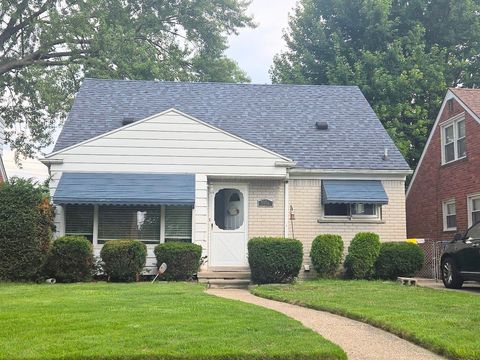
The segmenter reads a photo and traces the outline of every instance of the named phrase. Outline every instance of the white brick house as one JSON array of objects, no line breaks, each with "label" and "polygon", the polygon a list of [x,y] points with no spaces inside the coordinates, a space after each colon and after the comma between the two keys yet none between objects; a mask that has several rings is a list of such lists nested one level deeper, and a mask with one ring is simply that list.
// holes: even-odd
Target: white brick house
[{"label": "white brick house", "polygon": [[291,236],[304,243],[304,265],[309,265],[310,243],[319,233],[334,233],[343,236],[346,246],[358,231],[376,231],[383,241],[398,241],[406,238],[404,183],[410,169],[357,87],[337,86],[251,85],[239,84],[93,80],[84,81],[53,152],[42,160],[49,168],[52,177],[51,192],[57,211],[57,235],[82,234],[91,239],[97,252],[105,241],[128,237],[145,241],[149,249],[148,266],[156,266],[152,251],[155,244],[172,240],[191,241],[201,245],[207,260],[203,271],[248,270],[247,240],[255,236]]}]

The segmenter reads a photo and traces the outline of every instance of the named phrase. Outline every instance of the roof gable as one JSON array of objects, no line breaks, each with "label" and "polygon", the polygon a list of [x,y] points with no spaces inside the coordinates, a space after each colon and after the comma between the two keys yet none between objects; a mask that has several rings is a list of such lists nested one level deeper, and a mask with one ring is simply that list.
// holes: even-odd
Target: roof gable
[{"label": "roof gable", "polygon": [[448,89],[456,98],[459,102],[463,104],[467,111],[470,110],[474,114],[470,114],[480,123],[480,89],[453,88]]},{"label": "roof gable", "polygon": [[416,179],[418,171],[422,165],[423,161],[431,142],[436,129],[440,123],[441,118],[447,104],[448,100],[453,99],[457,100],[460,105],[478,122],[480,123],[480,90],[473,89],[449,88],[444,98],[428,138],[423,150],[420,158],[406,192],[407,198]]},{"label": "roof gable", "polygon": [[[86,79],[80,89],[54,150],[57,151],[121,127],[123,118],[130,117],[138,121],[173,107],[203,122],[297,162],[298,167],[316,169],[354,169],[409,170],[408,166],[358,88],[350,86],[321,86],[265,85],[210,83],[195,83],[100,80]],[[327,121],[330,127],[326,132],[315,129],[315,121]],[[389,161],[382,160],[385,148],[389,151]]]}]

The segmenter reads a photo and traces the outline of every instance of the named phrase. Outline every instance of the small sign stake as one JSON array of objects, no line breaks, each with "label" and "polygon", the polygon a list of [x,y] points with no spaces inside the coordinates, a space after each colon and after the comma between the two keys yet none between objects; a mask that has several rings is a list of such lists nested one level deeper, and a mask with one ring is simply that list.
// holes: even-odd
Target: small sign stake
[{"label": "small sign stake", "polygon": [[158,277],[164,273],[167,269],[167,267],[166,263],[162,263],[160,267],[158,268],[157,273],[155,277],[152,281],[152,283],[154,283]]}]

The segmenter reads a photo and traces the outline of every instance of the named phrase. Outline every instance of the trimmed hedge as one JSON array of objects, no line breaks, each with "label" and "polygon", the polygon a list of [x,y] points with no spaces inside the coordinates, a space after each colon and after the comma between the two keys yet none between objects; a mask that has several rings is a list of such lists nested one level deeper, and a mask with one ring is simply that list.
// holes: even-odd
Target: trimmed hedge
[{"label": "trimmed hedge", "polygon": [[13,178],[8,182],[0,184],[0,279],[14,281],[35,281],[41,277],[44,265],[49,250],[52,235],[54,212],[48,197],[48,189],[37,185],[28,180]]},{"label": "trimmed hedge", "polygon": [[298,275],[301,268],[303,255],[303,247],[301,242],[297,240],[288,238],[261,237],[251,239],[248,243],[249,262],[251,273],[252,281],[257,284],[278,283],[285,283],[292,282]]},{"label": "trimmed hedge", "polygon": [[351,243],[348,250],[348,254],[345,261],[345,266],[347,273],[347,275],[356,279],[368,279],[372,278],[375,272],[375,264],[379,254],[380,248],[380,240],[377,234],[369,232],[361,232],[356,234]]},{"label": "trimmed hedge", "polygon": [[202,247],[196,244],[183,242],[168,242],[166,243],[160,244],[155,247],[154,251],[157,261],[157,265],[159,266],[164,262],[167,266],[167,270],[161,277],[161,279],[168,280],[189,280],[198,272],[202,251]]},{"label": "trimmed hedge", "polygon": [[422,268],[424,261],[424,254],[421,248],[416,244],[404,242],[388,242],[381,244],[379,255],[376,262],[376,274],[377,278],[394,280],[400,276],[405,276],[409,277],[414,276],[416,272]]},{"label": "trimmed hedge", "polygon": [[105,243],[100,253],[103,263],[103,269],[108,277],[109,281],[116,282],[126,282],[135,281],[145,265],[146,261],[147,251],[146,245],[140,241],[132,240],[113,240]]},{"label": "trimmed hedge", "polygon": [[337,271],[343,255],[344,244],[341,236],[330,234],[320,234],[313,240],[310,255],[315,270],[320,277],[331,277],[335,275]]},{"label": "trimmed hedge", "polygon": [[92,274],[94,261],[93,256],[93,249],[92,245],[85,237],[79,236],[66,236],[56,239],[53,243],[48,258],[46,269],[48,277],[53,277],[60,282],[76,282],[89,280]]}]

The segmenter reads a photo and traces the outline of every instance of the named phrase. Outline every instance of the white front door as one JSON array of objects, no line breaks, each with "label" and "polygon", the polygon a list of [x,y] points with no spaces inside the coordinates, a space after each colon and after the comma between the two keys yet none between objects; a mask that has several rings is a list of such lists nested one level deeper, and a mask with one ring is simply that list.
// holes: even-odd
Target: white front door
[{"label": "white front door", "polygon": [[248,266],[247,255],[247,234],[248,210],[247,187],[245,184],[240,185],[226,184],[213,184],[210,194],[209,204],[210,208],[210,256],[209,265],[212,267],[243,267]]}]

